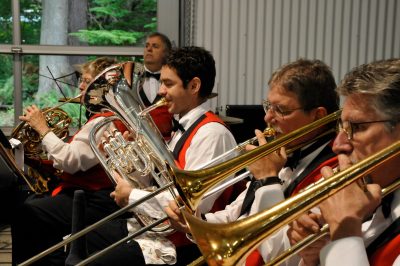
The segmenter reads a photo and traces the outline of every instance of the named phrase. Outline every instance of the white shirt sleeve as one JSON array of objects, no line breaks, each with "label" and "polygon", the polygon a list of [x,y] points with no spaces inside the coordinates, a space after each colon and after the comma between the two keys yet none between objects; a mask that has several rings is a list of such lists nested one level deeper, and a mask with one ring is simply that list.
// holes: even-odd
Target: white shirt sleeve
[{"label": "white shirt sleeve", "polygon": [[[66,143],[51,132],[44,137],[42,141],[42,145],[45,151],[47,151],[49,160],[53,160],[53,166],[68,173],[73,174],[79,171],[86,171],[100,162],[90,147],[89,136],[90,132],[94,125],[104,119],[104,117],[98,117],[86,123],[74,137],[70,143]],[[102,135],[103,131],[99,131],[95,138],[99,139]]]},{"label": "white shirt sleeve", "polygon": [[[210,161],[214,158],[232,149],[236,146],[236,142],[230,131],[222,124],[214,122],[210,122],[201,127],[194,136],[186,153],[185,161],[186,160],[185,170],[196,169],[200,166]],[[198,209],[202,213],[207,213],[212,207],[216,199],[221,195],[222,191],[213,195],[202,201]]]},{"label": "white shirt sleeve", "polygon": [[216,223],[226,223],[236,221],[239,217],[242,206],[243,201],[250,183],[251,182],[247,182],[246,187],[247,185],[247,189],[246,189],[230,204],[226,206],[224,210],[218,211],[214,213],[209,213],[205,214],[205,215],[207,222]]},{"label": "white shirt sleeve", "polygon": [[[186,153],[186,162],[185,169],[196,169],[196,165],[201,165],[226,151],[231,149],[237,145],[231,133],[226,128],[226,127],[218,123],[211,122],[201,127],[194,136],[190,145]],[[165,216],[163,209],[173,198],[170,192],[167,190],[158,195],[156,198],[148,201],[144,204],[141,205],[135,210],[144,213],[155,218],[159,218]],[[218,194],[209,197],[200,204],[199,211],[206,212],[211,208],[215,200],[220,194]],[[148,194],[149,192],[137,189],[134,189],[130,194],[129,201],[130,203]]]},{"label": "white shirt sleeve", "polygon": [[338,266],[336,265],[344,266],[348,266],[361,265],[359,266],[369,265],[368,257],[365,248],[363,239],[360,237],[347,237],[333,241],[327,245],[321,250],[320,255],[320,259],[321,265],[326,266]]}]

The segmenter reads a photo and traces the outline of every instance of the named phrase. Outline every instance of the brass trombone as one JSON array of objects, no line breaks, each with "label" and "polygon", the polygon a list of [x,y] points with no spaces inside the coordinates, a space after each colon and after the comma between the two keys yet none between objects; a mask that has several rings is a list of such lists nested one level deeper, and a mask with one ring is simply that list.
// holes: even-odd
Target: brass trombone
[{"label": "brass trombone", "polygon": [[[321,227],[319,231],[315,233],[308,236],[301,241],[294,245],[289,248],[267,263],[265,264],[268,266],[274,265],[278,265],[285,261],[305,248],[309,245],[313,243],[323,237],[329,234],[329,226],[330,225],[326,224]],[[400,179],[398,179],[387,187],[382,189],[382,197],[386,197],[388,195],[392,193],[396,190],[400,188]]]},{"label": "brass trombone", "polygon": [[[305,136],[320,127],[336,121],[340,117],[341,109],[333,113],[296,130],[264,145],[258,147],[239,156],[211,167],[199,170],[189,171],[182,170],[168,164],[169,175],[173,177],[177,188],[186,206],[188,206],[192,209],[200,203],[206,191],[208,191],[223,180],[261,158],[285,146],[293,141]],[[185,201],[185,199],[192,199],[189,201]]]},{"label": "brass trombone", "polygon": [[244,260],[251,251],[253,249],[266,238],[274,233],[283,226],[294,220],[303,213],[309,209],[316,206],[331,195],[353,182],[371,172],[385,162],[400,154],[400,140],[386,148],[328,179],[325,180],[269,209],[244,219],[227,224],[210,224],[184,211],[183,214],[192,234],[198,245],[205,259],[209,265],[236,265]]},{"label": "brass trombone", "polygon": [[[101,225],[111,220],[121,214],[133,208],[144,201],[154,196],[164,190],[169,189],[175,186],[178,191],[181,198],[189,210],[196,210],[206,192],[227,177],[262,157],[277,150],[291,142],[300,138],[315,130],[315,129],[333,122],[339,118],[341,112],[340,110],[321,119],[266,144],[235,158],[207,169],[191,171],[187,171],[179,170],[167,164],[170,173],[174,177],[174,182],[170,182],[160,189],[148,195],[145,199],[135,202],[104,218],[96,223],[73,235],[61,242],[38,254],[20,265],[28,265],[49,254],[61,247],[75,240]],[[141,233],[148,230],[150,228],[144,228],[138,232],[119,241],[108,248],[96,254],[99,255],[103,254],[108,250],[124,242],[132,239]],[[87,263],[93,260],[93,256],[81,262]],[[154,226],[168,219],[169,218],[165,217],[157,222]]]}]

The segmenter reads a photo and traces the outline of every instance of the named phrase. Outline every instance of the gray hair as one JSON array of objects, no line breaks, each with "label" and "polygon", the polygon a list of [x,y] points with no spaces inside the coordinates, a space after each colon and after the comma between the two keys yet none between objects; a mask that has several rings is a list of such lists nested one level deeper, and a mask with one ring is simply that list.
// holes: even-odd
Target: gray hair
[{"label": "gray hair", "polygon": [[391,126],[400,121],[400,59],[387,59],[361,65],[352,69],[349,73],[347,73],[339,85],[337,91],[340,95],[347,96],[358,94],[370,95],[372,100],[372,106],[376,112],[386,118],[394,121]]}]

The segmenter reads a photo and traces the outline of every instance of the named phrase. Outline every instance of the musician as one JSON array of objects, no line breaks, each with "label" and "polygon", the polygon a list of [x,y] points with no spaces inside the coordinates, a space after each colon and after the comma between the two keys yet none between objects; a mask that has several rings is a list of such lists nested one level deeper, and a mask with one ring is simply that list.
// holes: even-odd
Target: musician
[{"label": "musician", "polygon": [[[170,52],[172,48],[171,42],[167,36],[159,32],[155,32],[147,35],[143,56],[145,73],[141,76],[138,88],[138,92],[143,103],[147,107],[158,101],[162,97],[159,93],[160,84],[160,74],[161,68]],[[172,128],[172,114],[168,113],[167,107],[163,106],[150,112],[150,114],[165,139],[168,140],[171,138]]]},{"label": "musician", "polygon": [[[331,148],[331,143],[334,137],[334,133],[312,142],[300,150],[289,156],[288,163],[285,164],[287,155],[284,148],[271,154],[251,165],[249,169],[253,175],[252,181],[247,183],[247,189],[239,195],[237,199],[222,211],[204,214],[203,218],[210,222],[223,223],[231,222],[248,216],[271,206],[296,192],[302,187],[306,186],[320,177],[319,172],[315,170],[326,164],[335,165],[337,160]],[[327,65],[318,60],[312,60],[300,59],[283,66],[274,72],[269,82],[269,88],[267,99],[264,103],[265,114],[265,122],[276,130],[278,138],[338,110],[338,97],[335,91],[336,85],[331,71]],[[283,230],[272,237],[270,241],[261,247],[264,259],[268,260],[280,250],[284,248],[284,243],[288,241]],[[166,211],[178,229],[185,230],[179,226],[185,224],[176,205],[172,201]],[[296,141],[289,145],[294,146],[300,143],[312,140],[326,129],[321,129]],[[255,265],[262,262],[262,258],[255,252],[248,261],[247,265]],[[260,130],[255,131],[261,146],[267,142]],[[252,149],[256,146],[249,146],[248,149]]]},{"label": "musician", "polygon": [[[57,169],[63,170],[59,186],[53,190],[51,196],[37,196],[24,202],[17,211],[12,223],[13,263],[20,263],[62,240],[62,238],[70,233],[71,227],[73,194],[76,189],[83,189],[86,193],[87,204],[86,223],[91,224],[120,208],[109,197],[113,187],[107,175],[100,165],[98,159],[91,149],[89,142],[89,134],[94,125],[113,113],[94,114],[88,113],[89,119],[85,124],[72,138],[68,143],[57,137],[48,126],[42,112],[34,105],[26,108],[24,115],[18,118],[26,122],[41,135],[43,149],[48,153],[48,159],[53,161],[53,166]],[[104,69],[116,63],[116,59],[103,57],[87,63],[82,66],[82,74],[79,86],[83,95],[89,83]],[[52,254],[37,263],[39,265],[64,265],[65,256]],[[102,131],[97,136],[101,137]]]},{"label": "musician", "polygon": [[[176,115],[175,131],[168,145],[173,152],[179,166],[183,169],[195,169],[201,165],[208,162],[217,156],[235,147],[236,143],[233,136],[220,119],[211,112],[207,100],[213,89],[216,75],[215,62],[211,53],[202,48],[196,47],[186,47],[173,50],[161,70],[161,85],[159,93],[168,101],[167,107],[169,112]],[[185,265],[200,255],[197,246],[191,243],[184,234],[161,235],[148,232],[132,241],[123,244],[104,256],[95,260],[93,265],[105,265],[112,263],[119,265],[169,264]],[[127,235],[130,230],[134,231],[140,228],[134,219],[113,221],[88,235],[88,244],[89,252],[94,252]],[[124,206],[141,198],[150,192],[130,187],[128,182],[117,177],[119,181],[114,191],[111,195],[120,206]],[[156,218],[165,216],[163,209],[172,198],[171,192],[166,191],[151,200],[137,207],[135,211],[144,213]],[[208,211],[213,205],[215,197],[201,207],[204,211]],[[107,239],[110,242],[106,245]],[[177,248],[176,257],[175,248]]]},{"label": "musician", "polygon": [[[400,174],[399,166],[400,160],[398,156],[381,165],[368,175],[370,185],[359,181],[353,183],[331,196],[319,205],[323,217],[302,217],[293,224],[288,234],[293,244],[299,241],[310,232],[315,232],[325,221],[329,226],[331,242],[319,252],[321,245],[315,245],[307,248],[303,253],[303,262],[307,265],[317,265],[320,261],[321,265],[400,265],[400,225],[399,221],[400,213],[400,190],[382,199],[380,190],[399,178]],[[360,161],[390,145],[400,140],[400,127],[399,123],[400,103],[400,60],[396,59],[379,61],[359,66],[350,71],[341,82],[338,91],[345,99],[339,125],[339,131],[334,143],[334,151],[338,154],[340,170],[344,170],[351,165]],[[325,178],[332,176],[332,168],[327,167],[321,172]]]}]

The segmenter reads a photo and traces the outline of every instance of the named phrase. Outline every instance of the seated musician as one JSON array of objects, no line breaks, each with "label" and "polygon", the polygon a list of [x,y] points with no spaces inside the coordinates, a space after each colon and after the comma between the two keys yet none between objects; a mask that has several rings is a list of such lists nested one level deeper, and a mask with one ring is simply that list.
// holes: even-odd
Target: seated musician
[{"label": "seated musician", "polygon": [[[64,236],[71,232],[72,202],[75,189],[85,189],[88,206],[86,218],[86,223],[90,224],[95,222],[119,208],[109,197],[109,193],[114,189],[106,173],[100,165],[98,159],[93,152],[89,143],[89,134],[94,125],[113,113],[109,112],[97,114],[88,113],[88,120],[82,128],[74,135],[69,143],[64,142],[51,131],[42,113],[37,106],[33,105],[26,108],[24,115],[19,119],[26,122],[41,135],[43,148],[47,153],[49,159],[53,161],[53,166],[58,169],[63,170],[59,186],[53,191],[51,196],[41,196],[25,201],[17,210],[12,222],[13,264],[20,263],[62,240]],[[102,57],[82,65],[82,74],[79,87],[83,95],[88,84],[104,69],[116,63],[115,59]],[[37,265],[63,265],[65,258],[52,254],[37,263]],[[99,139],[103,132],[99,132]]]},{"label": "seated musician", "polygon": [[[370,184],[357,181],[353,183],[331,196],[319,205],[322,215],[304,215],[294,222],[288,232],[291,242],[296,243],[308,234],[316,232],[324,222],[329,225],[330,240],[314,243],[304,249],[300,254],[304,265],[400,265],[400,191],[398,190],[382,199],[381,190],[400,178],[400,171],[399,167],[400,156],[396,157],[380,165],[369,174]],[[344,78],[337,90],[345,99],[339,125],[339,131],[334,143],[333,149],[338,154],[340,170],[344,170],[353,164],[361,161],[388,146],[400,140],[400,126],[399,122],[400,106],[400,59],[395,59],[379,61],[359,66],[350,71]],[[333,175],[332,169],[327,167],[322,170],[323,177],[327,178]]]},{"label": "seated musician", "polygon": [[[161,85],[159,93],[167,100],[168,111],[176,115],[179,120],[175,122],[175,131],[168,145],[173,152],[175,158],[182,169],[195,169],[201,165],[208,162],[219,155],[230,150],[235,147],[236,143],[233,136],[220,119],[211,111],[207,100],[214,86],[216,72],[214,59],[210,52],[198,47],[185,47],[172,51],[161,71]],[[160,234],[148,232],[146,234],[136,237],[134,241],[122,244],[103,256],[96,259],[92,265],[141,265],[168,264],[185,265],[200,255],[197,246],[191,243],[184,234]],[[135,219],[119,219],[109,223],[88,235],[88,248],[91,253],[103,248],[141,228]],[[115,191],[111,195],[120,206],[124,206],[137,200],[150,192],[133,187],[124,179],[116,177],[118,181]],[[135,211],[144,213],[156,218],[165,216],[163,209],[173,198],[169,191],[165,191],[156,197],[137,207]],[[206,211],[211,210],[215,197],[206,203],[201,207]]]},{"label": "seated musician", "polygon": [[[249,168],[253,176],[251,181],[247,185],[247,189],[239,195],[233,203],[227,206],[224,210],[203,215],[203,219],[215,223],[226,223],[238,220],[270,207],[276,203],[297,192],[302,188],[320,178],[319,169],[324,165],[336,165],[336,159],[331,147],[335,133],[329,134],[324,137],[317,139],[319,135],[328,129],[322,128],[290,144],[290,148],[303,143],[310,143],[292,154],[286,155],[285,147],[267,156],[252,164]],[[264,103],[265,114],[265,122],[276,130],[278,137],[287,134],[308,124],[322,118],[338,109],[338,97],[335,91],[336,85],[330,69],[323,62],[316,60],[299,59],[280,68],[273,73],[269,83],[269,89],[267,99]],[[253,265],[264,264],[263,259],[267,261],[288,245],[285,230],[281,230],[268,241],[260,246],[263,258],[255,251],[247,260],[247,265]],[[187,231],[187,228],[179,210],[174,202],[171,202],[166,211],[177,229]],[[266,144],[266,139],[261,131],[255,130],[260,145]],[[249,145],[248,150],[255,148]]]}]

